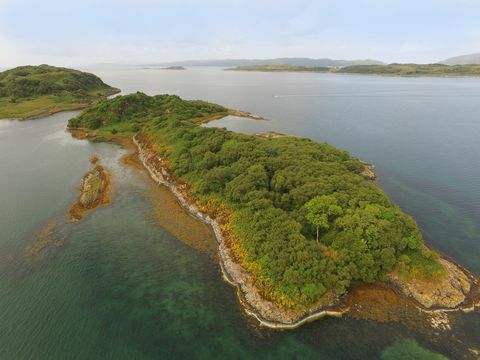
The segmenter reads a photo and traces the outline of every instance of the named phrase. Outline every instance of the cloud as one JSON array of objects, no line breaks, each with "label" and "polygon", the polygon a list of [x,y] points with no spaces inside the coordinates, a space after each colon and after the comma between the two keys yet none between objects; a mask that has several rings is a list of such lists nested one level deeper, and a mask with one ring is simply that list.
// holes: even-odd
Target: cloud
[{"label": "cloud", "polygon": [[0,0],[0,66],[44,62],[66,65],[79,65],[103,62],[150,62],[197,58],[248,57],[252,58],[294,56],[343,58],[374,58],[387,61],[429,62],[463,53],[480,51],[480,34],[477,17],[480,12],[480,2],[469,0],[461,0],[457,2],[398,0],[368,0],[362,1],[346,0],[340,4],[322,0],[202,0],[106,0],[102,1],[94,0]]}]

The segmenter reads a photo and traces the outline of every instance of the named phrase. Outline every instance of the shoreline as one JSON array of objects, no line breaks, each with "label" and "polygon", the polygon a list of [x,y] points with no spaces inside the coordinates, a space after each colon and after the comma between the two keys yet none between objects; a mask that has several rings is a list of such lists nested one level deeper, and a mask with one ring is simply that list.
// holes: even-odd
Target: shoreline
[{"label": "shoreline", "polygon": [[[136,149],[133,153],[154,183],[166,186],[178,203],[187,213],[211,227],[216,241],[220,267],[223,279],[236,288],[236,293],[240,303],[246,314],[253,317],[263,326],[273,329],[294,329],[304,324],[327,316],[336,317],[348,316],[351,304],[351,295],[349,289],[345,294],[326,305],[316,306],[300,312],[281,308],[263,297],[261,290],[254,285],[251,275],[239,264],[232,257],[224,235],[228,238],[228,232],[223,233],[221,224],[217,222],[214,215],[210,216],[200,210],[196,202],[191,200],[185,184],[177,183],[172,177],[164,161],[155,150],[155,144],[151,144],[147,134],[146,144],[142,144],[137,138],[138,134],[133,136],[125,134],[113,135],[90,133],[83,129],[68,129],[72,136],[93,141],[100,141],[115,142],[126,148],[130,147]],[[406,293],[404,288],[390,279],[385,283],[370,284],[373,290],[379,285],[384,286],[393,291],[396,295],[410,304],[421,313],[428,314],[432,317],[458,311],[467,312],[474,311],[476,307],[480,307],[480,286],[477,276],[447,256],[440,254],[440,258],[454,266],[467,277],[470,287],[469,293],[464,293],[464,301],[452,307],[442,306],[425,306],[410,293]],[[362,175],[374,182],[377,178],[373,164],[363,162],[366,169],[371,170],[371,176]],[[211,121],[212,117],[202,121]],[[223,115],[219,118],[227,116]]]},{"label": "shoreline", "polygon": [[[252,281],[248,273],[230,257],[230,252],[225,242],[224,237],[220,225],[208,215],[202,213],[195,204],[190,204],[181,191],[181,186],[176,185],[167,179],[168,175],[168,171],[163,167],[159,171],[149,164],[155,157],[159,158],[145,146],[140,143],[134,136],[132,139],[137,148],[140,161],[151,177],[156,183],[167,187],[175,197],[181,206],[194,217],[211,226],[218,246],[219,259],[219,263],[224,280],[236,288],[238,297],[245,312],[249,315],[257,319],[261,325],[274,329],[291,329],[296,328],[308,322],[327,316],[341,317],[347,310],[334,310],[339,307],[337,304],[319,309],[312,310],[299,316],[283,309],[278,308],[275,304],[262,298],[257,289],[253,286]],[[274,320],[272,312],[277,316],[290,319],[283,321]],[[269,320],[264,314],[268,312],[271,315]],[[263,305],[260,309],[258,306],[259,302]],[[257,306],[252,303],[255,299],[257,303]]]},{"label": "shoreline", "polygon": [[21,117],[16,117],[0,118],[0,121],[6,120],[23,121],[32,120],[45,117],[48,117],[58,113],[71,111],[75,111],[82,110],[89,106],[88,104],[71,108],[65,108],[53,110],[46,110],[41,113],[29,116]]},{"label": "shoreline", "polygon": [[[61,112],[74,111],[82,110],[92,105],[92,102],[82,104],[78,104],[77,106],[69,107],[65,103],[65,107],[56,109],[55,110],[47,109],[37,114],[32,115],[28,116],[22,116],[3,118],[0,117],[0,121],[5,120],[12,120],[21,121],[32,120],[36,119],[50,116]],[[97,101],[109,98],[111,96],[121,93],[121,89],[115,89],[115,91],[109,92],[105,94],[103,99],[97,99]]]},{"label": "shoreline", "polygon": [[469,78],[476,79],[480,78],[480,74],[460,75],[453,74],[445,75],[422,74],[420,75],[391,74],[383,73],[362,73],[354,72],[320,71],[312,71],[290,70],[250,70],[242,69],[228,68],[223,71],[246,72],[275,73],[305,73],[318,74],[345,75],[357,75],[377,77],[398,78],[455,78],[453,79],[462,78]]},{"label": "shoreline", "polygon": [[213,121],[219,120],[223,119],[228,116],[233,116],[255,120],[260,120],[267,121],[269,120],[259,115],[253,114],[249,112],[233,109],[227,109],[226,112],[218,114],[219,115],[209,116],[200,119],[195,122],[198,125],[203,125]]},{"label": "shoreline", "polygon": [[[163,160],[154,151],[143,144],[134,135],[132,139],[138,150],[138,157],[152,179],[158,184],[166,186],[184,209],[194,217],[211,226],[217,242],[219,255],[219,263],[224,280],[236,288],[236,292],[243,309],[248,315],[253,317],[263,326],[273,329],[294,329],[304,324],[327,316],[332,317],[341,317],[348,314],[349,308],[344,305],[348,292],[334,303],[314,308],[298,313],[280,308],[273,303],[263,298],[253,283],[251,276],[242,266],[234,261],[226,244],[220,224],[213,218],[201,212],[198,207],[187,200],[188,193],[184,195],[185,185],[179,185],[170,180],[170,175],[167,168],[161,164]],[[475,275],[453,261],[442,256],[442,258],[457,267],[470,281],[471,289],[469,293],[465,295],[465,301],[452,308],[427,308],[411,296],[405,294],[401,288],[391,281],[387,282],[386,286],[391,289],[399,296],[405,299],[423,313],[433,314],[462,311],[467,312],[473,311],[480,303],[478,297],[479,285]],[[158,170],[154,165],[160,165]]]}]

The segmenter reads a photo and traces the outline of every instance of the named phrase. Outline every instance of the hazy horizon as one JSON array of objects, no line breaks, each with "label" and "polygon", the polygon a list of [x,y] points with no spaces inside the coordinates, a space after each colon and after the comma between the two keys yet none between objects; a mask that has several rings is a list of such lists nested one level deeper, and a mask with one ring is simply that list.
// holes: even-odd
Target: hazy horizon
[{"label": "hazy horizon", "polygon": [[246,59],[264,59],[290,57],[326,58],[346,60],[371,59],[388,63],[401,62],[434,63],[451,57],[480,51],[480,24],[477,19],[480,12],[480,3],[472,0],[462,0],[450,3],[427,0],[422,2],[390,0],[345,1],[340,5],[327,1],[252,0],[223,2],[214,0],[198,1],[189,0],[179,3],[172,0],[127,0],[95,2],[91,0],[63,2],[56,0],[47,0],[40,3],[30,0],[0,0],[0,67],[45,63],[67,66],[84,66],[109,63],[126,64],[158,63],[189,60]]}]

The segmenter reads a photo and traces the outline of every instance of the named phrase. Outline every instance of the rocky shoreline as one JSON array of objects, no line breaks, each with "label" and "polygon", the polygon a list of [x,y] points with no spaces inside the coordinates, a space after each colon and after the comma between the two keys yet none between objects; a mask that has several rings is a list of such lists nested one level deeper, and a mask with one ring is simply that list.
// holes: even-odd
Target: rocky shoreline
[{"label": "rocky shoreline", "polygon": [[389,275],[388,284],[398,293],[414,302],[417,307],[422,311],[430,313],[434,313],[458,311],[470,312],[480,305],[480,285],[477,276],[454,262],[454,261],[443,256],[438,261],[445,270],[445,276],[434,283],[430,281],[426,280],[417,279],[406,282],[401,280],[398,274],[394,272]]},{"label": "rocky shoreline", "polygon": [[138,149],[138,157],[154,181],[169,188],[180,204],[184,208],[192,215],[212,227],[218,245],[219,261],[223,276],[226,281],[237,288],[237,294],[247,314],[256,318],[262,326],[277,329],[292,329],[300,326],[305,323],[327,316],[341,317],[347,310],[340,308],[337,303],[300,314],[280,308],[272,302],[264,299],[256,287],[250,274],[243,269],[233,258],[225,242],[224,235],[220,224],[208,215],[201,212],[198,207],[187,200],[184,187],[173,182],[169,173],[163,164],[164,160],[134,136],[133,141]]},{"label": "rocky shoreline", "polygon": [[85,174],[82,180],[82,184],[80,190],[80,196],[70,209],[68,215],[69,220],[76,222],[82,220],[86,212],[102,205],[109,203],[110,181],[110,174],[106,171],[104,167],[99,164],[99,159],[97,156],[93,155],[90,159],[91,164],[93,165],[93,169]]},{"label": "rocky shoreline", "polygon": [[[253,277],[238,264],[235,260],[225,241],[225,234],[221,225],[212,217],[200,211],[199,207],[190,201],[185,185],[177,184],[167,169],[166,160],[161,158],[145,141],[136,136],[132,138],[138,150],[138,157],[150,176],[156,183],[166,186],[176,198],[180,205],[196,218],[206,223],[212,227],[218,245],[219,261],[223,277],[227,282],[236,287],[238,297],[246,313],[258,320],[261,325],[275,329],[292,329],[325,316],[340,317],[348,312],[349,308],[342,305],[343,301],[339,301],[300,313],[281,308],[272,302],[265,299],[254,284]],[[414,305],[422,311],[428,313],[434,313],[456,311],[471,311],[479,305],[478,296],[479,286],[475,276],[447,259],[441,259],[442,263],[450,269],[454,269],[447,278],[439,287],[433,288],[425,293],[422,288],[417,288],[413,285],[403,283],[397,279],[390,277],[389,285],[401,296],[411,300]],[[452,293],[455,289],[459,291],[452,297],[456,299],[451,303]],[[442,297],[448,301],[442,303]],[[448,283],[453,285],[448,287]]]}]

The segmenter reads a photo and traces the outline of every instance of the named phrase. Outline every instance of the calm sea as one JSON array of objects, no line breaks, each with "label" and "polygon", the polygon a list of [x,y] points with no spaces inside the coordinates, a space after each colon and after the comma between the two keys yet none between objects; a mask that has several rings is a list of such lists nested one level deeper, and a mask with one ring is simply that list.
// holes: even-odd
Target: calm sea
[{"label": "calm sea", "polygon": [[[386,347],[405,350],[399,341],[414,340],[422,347],[455,359],[466,354],[474,358],[468,348],[480,349],[480,316],[479,312],[454,316],[453,331],[441,334],[415,332],[400,324],[344,319],[323,319],[293,331],[273,331],[261,328],[243,313],[232,288],[222,280],[215,257],[202,246],[192,245],[188,233],[204,234],[194,241],[212,242],[211,235],[199,224],[184,221],[179,209],[158,211],[158,203],[173,208],[171,194],[154,187],[147,177],[119,161],[126,152],[116,145],[72,139],[64,130],[68,120],[76,112],[66,112],[46,118],[29,121],[0,121],[0,359],[143,359],[176,358],[366,359],[379,358]],[[348,150],[351,154],[375,165],[380,179],[379,184],[394,201],[417,220],[427,242],[476,272],[480,272],[480,79],[413,79],[323,74],[229,72],[214,68],[193,68],[183,71],[103,67],[90,70],[126,93],[142,91],[148,94],[171,93],[190,99],[203,99],[264,116],[267,121],[228,118],[209,124],[249,133],[272,131],[305,136]],[[80,180],[89,167],[88,157],[98,153],[103,163],[112,173],[113,191],[111,204],[96,210],[79,223],[66,222],[66,212],[77,195]],[[43,251],[34,251],[35,245],[41,244]]]}]

